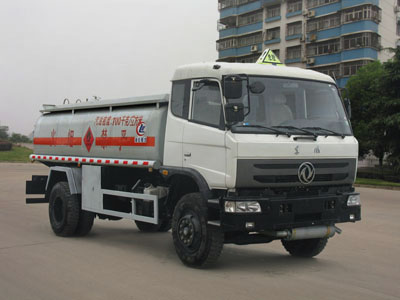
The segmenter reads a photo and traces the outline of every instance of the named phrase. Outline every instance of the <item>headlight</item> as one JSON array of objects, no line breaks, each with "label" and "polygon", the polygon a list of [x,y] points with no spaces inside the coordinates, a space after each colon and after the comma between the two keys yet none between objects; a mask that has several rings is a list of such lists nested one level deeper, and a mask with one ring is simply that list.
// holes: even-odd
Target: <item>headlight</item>
[{"label": "headlight", "polygon": [[261,207],[259,203],[255,201],[225,201],[225,212],[230,213],[257,213],[261,212]]},{"label": "headlight", "polygon": [[246,206],[248,212],[261,212],[261,207],[259,203],[255,201],[251,201],[253,202],[244,202],[247,204],[247,208]]},{"label": "headlight", "polygon": [[235,202],[230,201],[226,201],[225,204],[225,212],[230,213],[234,213],[236,210],[235,206]]},{"label": "headlight", "polygon": [[356,195],[349,195],[348,198],[347,202],[347,206],[360,206],[361,204],[360,195],[358,194],[354,194]]}]

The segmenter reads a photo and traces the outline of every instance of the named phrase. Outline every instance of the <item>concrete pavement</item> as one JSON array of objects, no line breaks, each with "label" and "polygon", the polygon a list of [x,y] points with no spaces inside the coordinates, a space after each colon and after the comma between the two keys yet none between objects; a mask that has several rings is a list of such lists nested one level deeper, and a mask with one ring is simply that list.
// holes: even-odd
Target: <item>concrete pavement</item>
[{"label": "concrete pavement", "polygon": [[289,256],[279,242],[259,245],[243,246],[226,245],[217,267],[207,270],[195,270],[183,266],[175,253],[170,233],[145,234],[139,231],[131,221],[104,221],[96,219],[92,232],[85,238],[62,238],[54,236],[49,225],[47,204],[25,205],[24,198],[25,181],[33,174],[47,174],[47,168],[39,164],[10,164],[0,163],[0,299],[69,299],[267,299],[400,299],[400,198],[400,191],[358,188],[362,196],[362,221],[355,224],[338,225],[344,233],[329,240],[327,247],[316,259],[297,259]]}]

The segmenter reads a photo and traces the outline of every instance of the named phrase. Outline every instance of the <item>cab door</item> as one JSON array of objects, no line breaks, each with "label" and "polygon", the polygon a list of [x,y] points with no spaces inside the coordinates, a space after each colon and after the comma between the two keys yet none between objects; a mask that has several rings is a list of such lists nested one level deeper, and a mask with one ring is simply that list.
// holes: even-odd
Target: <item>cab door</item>
[{"label": "cab door", "polygon": [[182,147],[183,131],[186,123],[188,123],[191,92],[191,79],[186,80],[180,80],[172,82],[172,90],[166,127],[164,153],[164,164],[170,166],[183,167],[183,145]]},{"label": "cab door", "polygon": [[211,188],[225,188],[226,162],[225,127],[221,89],[218,81],[210,79],[203,79],[201,80],[192,80],[192,87],[188,122],[184,125],[182,145],[183,147],[183,167],[191,168],[197,170],[205,179]]}]

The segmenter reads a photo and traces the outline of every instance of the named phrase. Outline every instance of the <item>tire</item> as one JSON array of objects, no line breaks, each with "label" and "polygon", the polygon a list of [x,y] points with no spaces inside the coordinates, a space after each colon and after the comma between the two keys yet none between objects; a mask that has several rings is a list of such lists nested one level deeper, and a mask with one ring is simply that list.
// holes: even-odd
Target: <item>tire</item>
[{"label": "tire", "polygon": [[94,222],[95,214],[91,212],[80,209],[79,219],[77,227],[75,233],[76,236],[86,236],[91,230]]},{"label": "tire", "polygon": [[49,199],[49,214],[50,222],[52,229],[56,235],[66,237],[74,235],[74,234],[77,229],[79,221],[80,206],[80,202],[77,195],[71,195],[69,187],[67,182],[63,181],[64,182],[59,182],[54,185],[51,191]]},{"label": "tire", "polygon": [[207,225],[207,207],[203,198],[199,193],[192,193],[183,196],[176,206],[174,212],[172,222],[172,233],[175,249],[178,256],[185,265],[192,267],[206,267],[214,264],[217,260],[222,252],[224,240],[224,236],[220,228]]},{"label": "tire", "polygon": [[153,224],[145,222],[139,221],[135,221],[135,223],[138,229],[143,232],[166,232],[170,230],[171,228],[171,220],[164,220],[159,224]]},{"label": "tire", "polygon": [[284,247],[292,256],[299,257],[310,258],[315,256],[322,252],[326,245],[328,240],[327,238],[318,238],[316,239],[308,239],[302,240],[288,241],[282,240],[282,243]]}]

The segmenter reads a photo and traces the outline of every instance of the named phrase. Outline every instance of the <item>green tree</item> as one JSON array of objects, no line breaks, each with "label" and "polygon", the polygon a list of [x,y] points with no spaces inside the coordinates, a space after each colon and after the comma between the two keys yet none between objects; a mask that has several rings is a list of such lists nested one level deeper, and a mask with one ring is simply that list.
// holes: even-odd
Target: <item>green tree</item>
[{"label": "green tree", "polygon": [[349,92],[349,97],[352,102],[353,117],[352,122],[355,135],[359,141],[360,145],[360,155],[364,154],[371,149],[378,158],[381,166],[383,162],[383,157],[385,153],[389,153],[392,163],[400,169],[400,143],[399,139],[400,135],[400,48],[394,49],[394,58],[383,64],[378,61],[369,64],[361,68],[355,75],[350,78],[346,86]]},{"label": "green tree", "polygon": [[11,137],[9,139],[11,142],[16,143],[27,143],[31,142],[29,138],[27,136],[20,134],[16,133],[12,133]]},{"label": "green tree", "polygon": [[8,138],[9,137],[7,132],[8,128],[5,126],[0,126],[0,140],[7,140]]},{"label": "green tree", "polygon": [[385,98],[385,104],[383,109],[385,114],[385,123],[389,142],[390,140],[389,160],[393,165],[398,173],[400,173],[400,46],[395,49],[391,49],[394,53],[394,57],[383,65],[385,70],[382,83],[382,87]]},{"label": "green tree", "polygon": [[352,76],[347,83],[346,87],[348,91],[350,99],[352,103],[352,123],[355,136],[359,141],[360,155],[364,155],[371,149],[379,159],[381,164],[383,159],[384,153],[388,151],[389,147],[387,137],[385,130],[386,129],[383,118],[383,112],[382,108],[385,100],[382,96],[381,85],[382,79],[384,75],[384,69],[382,64],[378,61],[369,64],[359,69],[356,75]]}]

